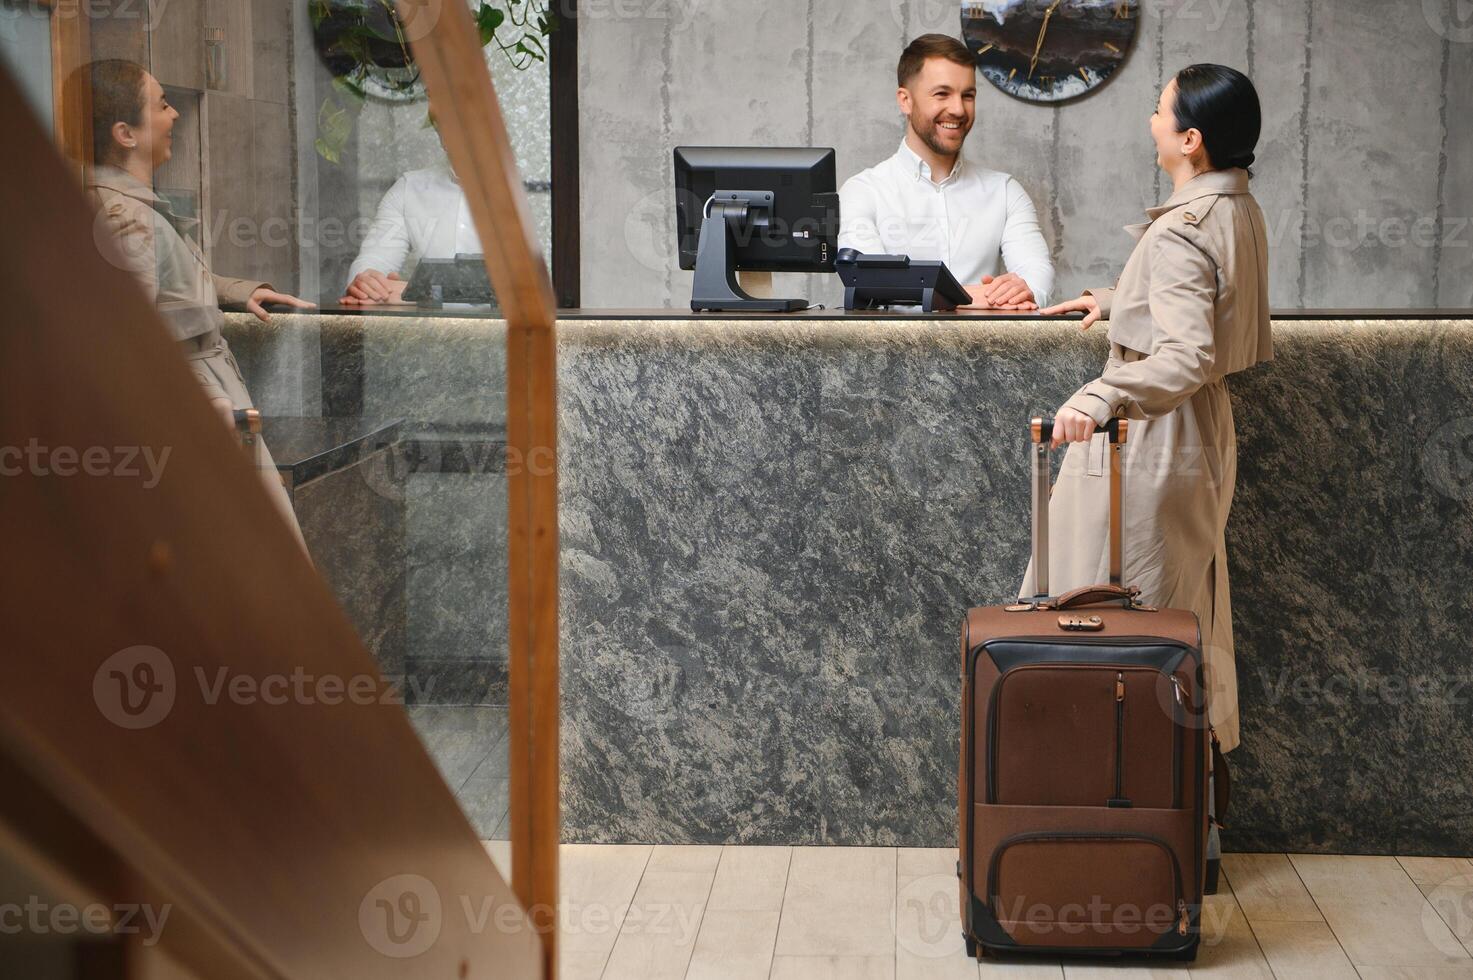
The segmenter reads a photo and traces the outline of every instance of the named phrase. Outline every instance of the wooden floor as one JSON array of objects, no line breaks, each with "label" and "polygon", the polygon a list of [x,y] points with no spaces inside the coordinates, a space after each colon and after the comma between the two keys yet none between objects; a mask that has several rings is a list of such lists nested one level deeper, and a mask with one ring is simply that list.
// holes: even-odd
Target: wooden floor
[{"label": "wooden floor", "polygon": [[[1240,854],[1224,858],[1225,881],[1204,915],[1204,944],[1196,963],[1148,965],[1137,961],[1011,961],[979,965],[962,953],[953,849],[606,845],[563,845],[562,979],[567,980],[762,980],[907,980],[911,978],[1038,978],[1123,980],[1188,976],[1390,980],[1473,980],[1473,861],[1466,859]],[[503,868],[507,853],[504,842],[486,844]]]}]

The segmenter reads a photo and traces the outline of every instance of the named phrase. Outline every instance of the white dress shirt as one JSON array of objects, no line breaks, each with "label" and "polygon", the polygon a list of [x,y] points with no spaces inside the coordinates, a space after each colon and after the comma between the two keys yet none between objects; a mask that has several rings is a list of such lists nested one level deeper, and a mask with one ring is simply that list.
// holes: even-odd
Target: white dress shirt
[{"label": "white dress shirt", "polygon": [[933,183],[930,167],[904,141],[895,156],[849,179],[841,188],[841,229],[837,246],[871,253],[907,255],[916,260],[942,260],[962,286],[978,284],[984,275],[1000,275],[1005,269],[1025,279],[1040,307],[1049,304],[1056,276],[1033,204],[1022,186],[1009,175],[975,166],[959,156],[949,177]]},{"label": "white dress shirt", "polygon": [[449,168],[437,167],[407,172],[396,181],[382,199],[375,217],[349,273],[350,282],[366,269],[375,269],[383,273],[398,273],[406,278],[405,267],[411,251],[418,258],[448,259],[459,253],[474,254],[483,252],[463,190]]}]

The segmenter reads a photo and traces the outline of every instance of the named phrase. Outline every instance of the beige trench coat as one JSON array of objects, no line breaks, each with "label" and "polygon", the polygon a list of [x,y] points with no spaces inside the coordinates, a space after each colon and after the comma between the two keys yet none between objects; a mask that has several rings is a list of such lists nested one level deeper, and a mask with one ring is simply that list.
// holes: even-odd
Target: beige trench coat
[{"label": "beige trench coat", "polygon": [[[1202,174],[1185,184],[1163,206],[1147,210],[1148,222],[1126,228],[1139,240],[1114,289],[1091,290],[1107,320],[1111,351],[1102,375],[1081,388],[1066,404],[1104,424],[1114,415],[1139,420],[1130,426],[1125,453],[1124,582],[1138,586],[1147,604],[1194,610],[1201,622],[1212,723],[1227,751],[1239,744],[1237,692],[1225,534],[1236,478],[1236,444],[1226,376],[1273,357],[1267,290],[1267,245],[1263,214],[1249,191],[1246,171],[1233,169]],[[1108,581],[1108,476],[1105,436],[1069,446],[1050,500],[1050,591],[1057,594],[1079,586]],[[1035,593],[1030,563],[1020,595]]]},{"label": "beige trench coat", "polygon": [[[255,407],[237,364],[221,332],[223,320],[219,304],[244,305],[257,288],[268,287],[267,283],[212,275],[198,246],[184,232],[184,222],[153,189],[119,168],[98,165],[90,175],[86,190],[95,211],[94,237],[107,258],[133,274],[156,305],[208,398],[229,400],[236,411]],[[289,499],[264,440],[255,440],[255,463],[268,492],[299,540],[302,534]]]}]

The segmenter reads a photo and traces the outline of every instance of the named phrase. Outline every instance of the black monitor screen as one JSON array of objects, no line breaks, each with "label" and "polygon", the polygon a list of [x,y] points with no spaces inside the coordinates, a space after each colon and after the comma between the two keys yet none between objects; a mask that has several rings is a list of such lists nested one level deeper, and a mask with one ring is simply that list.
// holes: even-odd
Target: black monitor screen
[{"label": "black monitor screen", "polygon": [[773,193],[772,212],[767,229],[737,242],[736,264],[742,270],[760,272],[832,272],[837,248],[838,220],[835,151],[829,148],[681,147],[675,149],[675,177],[680,268],[695,269],[702,222],[711,198],[719,191]]}]

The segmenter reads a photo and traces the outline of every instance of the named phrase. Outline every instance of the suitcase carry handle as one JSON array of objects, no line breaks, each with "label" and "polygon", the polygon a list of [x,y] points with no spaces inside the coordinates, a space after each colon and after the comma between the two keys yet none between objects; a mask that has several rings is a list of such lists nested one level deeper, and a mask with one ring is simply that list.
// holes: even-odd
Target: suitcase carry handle
[{"label": "suitcase carry handle", "polygon": [[[1030,419],[1029,430],[1032,447],[1032,548],[1036,598],[1046,598],[1049,594],[1049,569],[1048,565],[1049,537],[1050,455],[1054,418],[1041,416]],[[1108,434],[1110,445],[1110,586],[1123,589],[1123,447],[1127,441],[1128,423],[1126,419],[1116,417],[1098,429]]]},{"label": "suitcase carry handle", "polygon": [[1092,605],[1108,601],[1118,601],[1127,607],[1138,607],[1137,598],[1140,594],[1140,589],[1133,587],[1127,588],[1111,585],[1100,584],[1078,588],[1059,597],[1050,607],[1061,611],[1072,609],[1079,606]]}]

